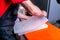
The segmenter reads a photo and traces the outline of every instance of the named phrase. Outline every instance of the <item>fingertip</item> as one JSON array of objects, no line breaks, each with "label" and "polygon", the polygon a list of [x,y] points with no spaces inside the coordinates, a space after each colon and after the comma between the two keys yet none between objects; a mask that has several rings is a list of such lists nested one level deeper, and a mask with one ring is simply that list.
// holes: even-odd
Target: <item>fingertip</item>
[{"label": "fingertip", "polygon": [[43,16],[47,16],[47,12],[43,10],[42,13]]}]

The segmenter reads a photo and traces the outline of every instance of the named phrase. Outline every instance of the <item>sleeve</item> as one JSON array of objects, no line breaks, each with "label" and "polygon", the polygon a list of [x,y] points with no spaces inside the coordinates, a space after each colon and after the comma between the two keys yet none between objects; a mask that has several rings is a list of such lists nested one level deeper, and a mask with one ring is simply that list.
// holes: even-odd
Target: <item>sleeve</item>
[{"label": "sleeve", "polygon": [[26,0],[12,0],[13,3],[20,3]]}]

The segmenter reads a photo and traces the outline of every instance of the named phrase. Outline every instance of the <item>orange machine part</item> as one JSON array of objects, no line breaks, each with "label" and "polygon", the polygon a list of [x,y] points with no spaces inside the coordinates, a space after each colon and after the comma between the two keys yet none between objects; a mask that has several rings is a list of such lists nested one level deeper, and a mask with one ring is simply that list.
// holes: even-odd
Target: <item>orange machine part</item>
[{"label": "orange machine part", "polygon": [[25,34],[25,37],[29,40],[60,40],[60,29],[56,27],[48,22],[46,23],[48,26],[48,28],[36,31],[29,33]]}]

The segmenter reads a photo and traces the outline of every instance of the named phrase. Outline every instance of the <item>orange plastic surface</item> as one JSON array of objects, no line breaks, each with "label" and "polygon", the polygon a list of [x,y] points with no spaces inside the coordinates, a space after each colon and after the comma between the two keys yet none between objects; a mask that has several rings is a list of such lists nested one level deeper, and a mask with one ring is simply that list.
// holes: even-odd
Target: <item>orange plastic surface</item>
[{"label": "orange plastic surface", "polygon": [[40,30],[26,34],[24,35],[26,36],[28,40],[60,40],[60,29],[55,27],[55,26],[51,24],[48,22],[47,21],[48,27],[48,28]]}]

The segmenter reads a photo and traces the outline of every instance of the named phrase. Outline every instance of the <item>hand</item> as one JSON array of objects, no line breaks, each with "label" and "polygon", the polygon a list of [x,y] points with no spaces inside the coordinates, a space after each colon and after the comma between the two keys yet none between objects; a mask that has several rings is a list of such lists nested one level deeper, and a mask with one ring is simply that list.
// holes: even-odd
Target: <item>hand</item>
[{"label": "hand", "polygon": [[26,1],[25,1],[21,3],[23,6],[23,8],[24,6],[28,13],[29,13],[34,16],[47,16],[47,12],[41,10],[30,1],[28,0]]},{"label": "hand", "polygon": [[[19,11],[18,12],[18,18],[22,19],[26,19],[30,18],[30,16],[24,15]],[[42,13],[41,16],[47,16],[47,13],[43,10],[40,12]],[[39,16],[40,16],[40,15],[39,14]]]},{"label": "hand", "polygon": [[30,9],[32,9],[30,13],[31,15],[36,16],[47,16],[47,12],[43,10],[41,10],[36,6],[34,6]]}]

